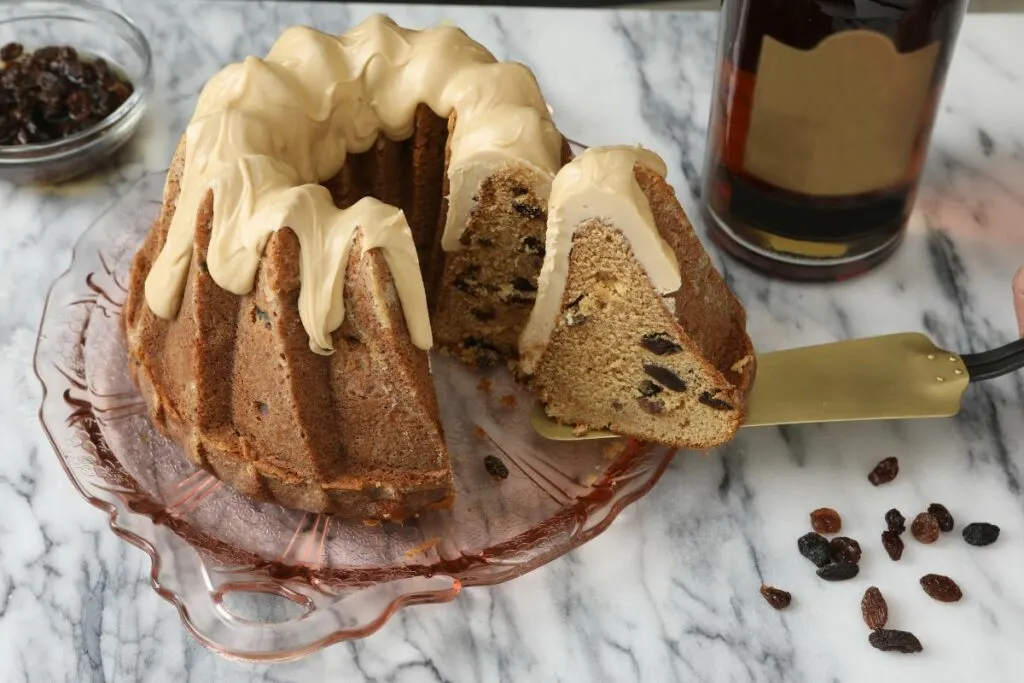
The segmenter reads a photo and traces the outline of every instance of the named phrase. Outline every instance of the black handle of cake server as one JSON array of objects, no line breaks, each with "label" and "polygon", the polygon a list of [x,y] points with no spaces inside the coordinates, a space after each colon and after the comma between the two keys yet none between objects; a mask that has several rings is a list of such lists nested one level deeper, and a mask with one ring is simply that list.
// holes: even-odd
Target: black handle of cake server
[{"label": "black handle of cake server", "polygon": [[961,359],[967,368],[971,382],[978,382],[994,378],[1011,373],[1024,367],[1024,339],[1020,339],[1003,346],[982,352],[961,355]]}]

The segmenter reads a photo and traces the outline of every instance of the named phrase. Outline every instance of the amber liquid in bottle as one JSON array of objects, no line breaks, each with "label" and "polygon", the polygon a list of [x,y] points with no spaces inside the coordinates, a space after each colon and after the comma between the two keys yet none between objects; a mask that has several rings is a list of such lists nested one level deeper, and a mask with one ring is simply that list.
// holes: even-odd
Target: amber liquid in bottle
[{"label": "amber liquid in bottle", "polygon": [[889,257],[900,242],[912,208],[950,56],[967,0],[724,0],[722,10],[716,85],[712,106],[705,173],[704,204],[712,238],[735,257],[775,276],[808,280],[838,280],[861,273]]}]

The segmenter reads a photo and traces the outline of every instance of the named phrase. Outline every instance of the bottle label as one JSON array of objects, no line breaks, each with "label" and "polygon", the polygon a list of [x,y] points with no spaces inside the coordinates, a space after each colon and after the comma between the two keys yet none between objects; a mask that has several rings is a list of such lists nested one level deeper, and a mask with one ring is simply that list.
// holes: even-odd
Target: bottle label
[{"label": "bottle label", "polygon": [[904,180],[910,171],[918,130],[927,101],[940,46],[938,41],[914,52],[901,54],[887,36],[865,29],[831,35],[809,51],[796,49],[767,36],[763,40],[743,161],[746,172],[782,189],[814,196],[854,195],[890,187]]}]

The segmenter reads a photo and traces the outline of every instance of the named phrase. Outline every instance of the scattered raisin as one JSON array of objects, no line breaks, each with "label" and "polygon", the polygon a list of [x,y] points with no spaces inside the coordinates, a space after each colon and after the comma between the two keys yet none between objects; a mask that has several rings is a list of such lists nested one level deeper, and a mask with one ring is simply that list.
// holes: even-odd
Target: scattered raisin
[{"label": "scattered raisin", "polygon": [[929,513],[923,512],[916,516],[911,525],[911,532],[915,539],[922,543],[927,544],[933,543],[938,539],[940,532],[939,524],[935,517]]},{"label": "scattered raisin", "polygon": [[488,368],[496,365],[503,360],[503,356],[500,350],[492,344],[486,340],[474,337],[467,337],[462,341],[463,346],[466,350],[471,352],[472,358],[471,363],[475,365],[479,368]]},{"label": "scattered raisin", "polygon": [[655,396],[663,391],[663,388],[650,380],[643,380],[640,384],[638,389],[643,397],[651,397]]},{"label": "scattered raisin", "polygon": [[890,558],[894,561],[900,560],[905,546],[903,541],[898,532],[891,530],[887,530],[881,533],[882,544]]},{"label": "scattered raisin", "polygon": [[834,562],[818,569],[816,573],[821,578],[828,581],[841,581],[851,579],[857,576],[859,572],[859,566],[848,562]]},{"label": "scattered raisin", "polygon": [[265,415],[269,414],[269,408],[267,404],[263,402],[257,402],[256,407],[260,415]]},{"label": "scattered raisin", "polygon": [[20,43],[14,42],[10,42],[2,47],[0,50],[0,59],[6,62],[18,59],[23,53],[23,47]]},{"label": "scattered raisin", "polygon": [[269,330],[272,326],[271,318],[268,313],[257,307],[254,312],[255,318],[260,322]]},{"label": "scattered raisin", "polygon": [[887,457],[879,462],[869,474],[868,479],[873,485],[878,486],[893,481],[899,473],[899,464],[896,457]]},{"label": "scattered raisin", "polygon": [[862,615],[865,622],[870,629],[877,630],[884,628],[887,621],[888,613],[887,604],[879,589],[874,586],[870,586],[865,592],[862,598],[861,605]]},{"label": "scattered raisin", "polygon": [[496,316],[496,312],[494,308],[489,306],[483,306],[481,307],[473,307],[470,309],[470,313],[479,320],[484,322],[494,320]]},{"label": "scattered raisin", "polygon": [[800,554],[819,567],[823,567],[830,562],[829,547],[829,541],[818,533],[810,532],[798,539],[798,547]]},{"label": "scattered raisin", "polygon": [[620,411],[624,409],[624,405],[621,401],[617,399],[613,399],[611,402],[611,406],[615,411]]},{"label": "scattered raisin", "polygon": [[903,653],[914,653],[921,652],[923,648],[918,638],[910,632],[892,629],[879,629],[872,631],[869,635],[869,643],[877,649],[884,651],[891,651]]},{"label": "scattered raisin", "polygon": [[670,369],[660,366],[648,363],[643,363],[643,369],[646,374],[670,390],[677,392],[682,392],[686,390],[686,382]]},{"label": "scattered raisin", "polygon": [[521,239],[522,252],[538,255],[543,257],[545,254],[545,245],[538,237],[528,236]]},{"label": "scattered raisin", "polygon": [[521,196],[529,193],[529,189],[526,185],[516,185],[510,188],[512,193],[515,196]]},{"label": "scattered raisin", "polygon": [[920,583],[926,594],[938,601],[945,602],[954,602],[959,601],[962,597],[962,592],[958,585],[950,578],[946,576],[934,574],[927,574],[920,579]]},{"label": "scattered raisin", "polygon": [[706,391],[701,393],[698,399],[699,402],[715,410],[730,411],[736,409],[733,405],[726,401],[715,397],[713,393],[709,391]]},{"label": "scattered raisin", "polygon": [[771,606],[777,610],[783,609],[787,607],[791,604],[792,597],[789,592],[770,586],[762,585],[760,589],[760,593]]},{"label": "scattered raisin", "polygon": [[512,203],[512,208],[520,215],[528,218],[537,219],[546,219],[546,213],[543,209],[520,198],[515,198]]},{"label": "scattered raisin", "polygon": [[954,519],[951,514],[945,506],[937,503],[932,503],[928,508],[927,512],[937,519],[940,531],[944,532],[948,532],[953,530],[955,524]]},{"label": "scattered raisin", "polygon": [[537,292],[537,287],[527,279],[523,277],[518,276],[513,278],[512,283],[513,288],[521,292]]},{"label": "scattered raisin", "polygon": [[655,415],[664,413],[665,409],[664,402],[660,399],[640,396],[637,400],[641,408],[650,414]]},{"label": "scattered raisin", "polygon": [[962,534],[965,541],[972,546],[986,546],[992,544],[998,539],[1000,532],[1000,528],[993,524],[981,522],[983,523],[971,523],[964,527]]},{"label": "scattered raisin", "polygon": [[812,528],[817,532],[821,534],[829,534],[838,533],[841,529],[842,525],[840,516],[834,509],[828,508],[820,508],[810,512],[810,519]]},{"label": "scattered raisin", "polygon": [[893,508],[888,511],[885,516],[886,525],[889,530],[897,534],[902,534],[905,530],[905,518],[897,509]]},{"label": "scattered raisin", "polygon": [[862,552],[858,542],[854,539],[840,536],[832,539],[829,543],[829,555],[832,560],[836,562],[847,562],[853,564],[858,564],[861,558]]},{"label": "scattered raisin", "polygon": [[509,476],[509,470],[502,460],[496,456],[492,455],[487,455],[484,459],[484,465],[487,472],[496,479],[503,480]]},{"label": "scattered raisin", "polygon": [[674,354],[682,351],[682,347],[673,340],[670,335],[664,332],[657,332],[645,335],[641,339],[641,346],[646,350],[660,356]]}]

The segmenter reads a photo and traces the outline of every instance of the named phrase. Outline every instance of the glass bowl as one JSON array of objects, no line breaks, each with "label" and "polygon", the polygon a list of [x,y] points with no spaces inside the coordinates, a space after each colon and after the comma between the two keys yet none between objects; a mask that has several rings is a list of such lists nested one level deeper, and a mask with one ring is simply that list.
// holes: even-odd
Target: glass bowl
[{"label": "glass bowl", "polygon": [[70,45],[84,55],[95,58],[100,57],[119,69],[132,83],[135,91],[120,107],[95,126],[63,139],[45,143],[0,147],[0,180],[18,183],[55,183],[68,180],[92,170],[101,164],[130,139],[142,119],[152,87],[152,57],[148,41],[135,24],[117,12],[80,0],[0,0],[0,45],[18,41],[29,51],[49,45]]},{"label": "glass bowl", "polygon": [[[66,473],[88,501],[108,514],[113,532],[150,554],[154,590],[177,607],[185,626],[206,646],[233,658],[264,660],[294,659],[341,640],[367,636],[405,605],[449,601],[465,586],[491,585],[515,578],[569,551],[603,531],[624,507],[644,495],[660,477],[675,451],[630,440],[571,442],[545,442],[530,429],[529,418],[533,398],[514,383],[504,368],[482,375],[440,355],[432,359],[446,437],[453,456],[457,495],[453,509],[431,512],[406,523],[369,524],[251,501],[187,462],[180,448],[159,435],[147,417],[143,402],[128,376],[126,350],[119,327],[130,261],[160,208],[165,174],[145,176],[80,238],[69,270],[54,283],[45,306],[34,362],[44,392],[41,421]],[[507,480],[494,480],[483,465],[486,455],[500,456],[511,472]]]}]

